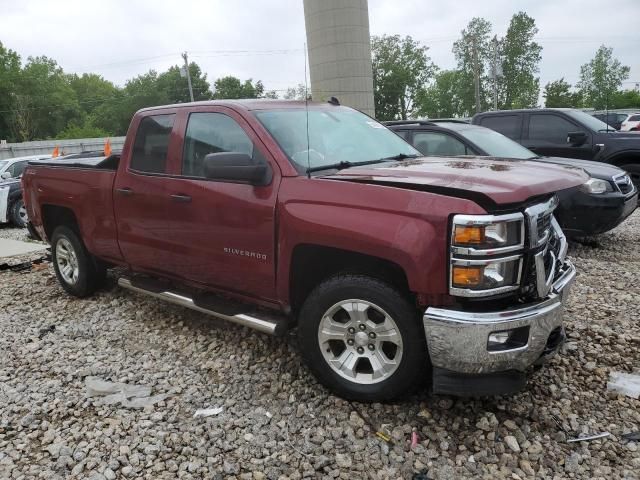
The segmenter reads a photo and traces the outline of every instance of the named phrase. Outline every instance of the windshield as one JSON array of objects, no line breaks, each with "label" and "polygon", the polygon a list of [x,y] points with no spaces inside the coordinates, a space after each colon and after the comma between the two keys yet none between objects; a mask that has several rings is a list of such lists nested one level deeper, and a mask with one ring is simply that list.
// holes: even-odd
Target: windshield
[{"label": "windshield", "polygon": [[566,114],[585,125],[587,127],[597,132],[600,131],[616,131],[615,129],[606,123],[598,119],[593,116],[581,111],[573,110],[567,110]]},{"label": "windshield", "polygon": [[535,158],[536,154],[505,136],[493,130],[486,128],[471,127],[471,128],[458,129],[458,133],[462,135],[486,152],[490,156],[519,159],[528,159]]},{"label": "windshield", "polygon": [[306,172],[309,168],[314,170],[344,162],[355,164],[396,156],[419,156],[419,152],[394,133],[376,121],[357,111],[342,107],[321,108],[312,108],[308,109],[308,143],[307,139],[307,111],[300,109],[268,110],[255,112],[256,116],[278,143],[300,173]]}]

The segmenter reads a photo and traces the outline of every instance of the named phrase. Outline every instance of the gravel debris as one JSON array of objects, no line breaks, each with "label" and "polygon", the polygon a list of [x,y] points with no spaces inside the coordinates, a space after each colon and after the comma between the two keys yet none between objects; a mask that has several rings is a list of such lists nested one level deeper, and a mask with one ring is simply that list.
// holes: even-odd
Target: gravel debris
[{"label": "gravel debris", "polygon": [[[534,374],[523,392],[509,397],[462,399],[418,393],[399,403],[356,406],[379,428],[391,435],[393,444],[382,442],[349,403],[321,388],[300,361],[294,332],[280,340],[118,288],[112,277],[107,288],[83,301],[66,295],[56,281],[51,265],[25,272],[0,271],[0,479],[106,479],[127,478],[160,479],[298,479],[302,478],[381,479],[415,478],[552,479],[575,478],[640,479],[640,443],[622,438],[623,434],[640,430],[640,400],[606,390],[610,372],[640,373],[640,323],[637,305],[640,293],[640,212],[610,233],[572,243],[568,252],[579,270],[565,319],[569,338],[563,352]],[[94,376],[113,383],[145,386],[164,399],[144,408],[128,409],[119,404],[98,405],[86,396],[85,378]],[[0,238],[26,239],[26,231],[0,226]],[[224,407],[219,415],[193,418],[194,411],[212,405]],[[611,431],[610,437],[567,444],[567,439]],[[410,438],[415,428],[420,441],[411,449]]]}]

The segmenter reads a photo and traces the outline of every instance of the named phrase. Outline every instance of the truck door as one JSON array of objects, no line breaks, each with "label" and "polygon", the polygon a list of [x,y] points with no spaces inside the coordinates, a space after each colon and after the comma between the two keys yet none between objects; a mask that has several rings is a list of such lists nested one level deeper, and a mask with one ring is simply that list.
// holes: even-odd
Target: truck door
[{"label": "truck door", "polygon": [[[528,134],[522,142],[524,146],[541,156],[554,156],[558,157],[590,159],[593,155],[592,136],[586,129],[573,122],[561,115],[553,113],[530,113],[528,116]],[[579,145],[568,143],[567,138],[570,132],[584,132],[587,138],[585,142]]]},{"label": "truck door", "polygon": [[[174,173],[167,181],[169,204],[167,215],[170,222],[169,238],[173,245],[175,272],[179,277],[208,286],[239,292],[266,299],[275,299],[275,209],[280,173],[273,158],[247,122],[232,109],[221,107],[201,107],[183,114],[180,121],[184,139],[181,159]],[[259,186],[208,179],[204,177],[203,159],[208,154],[222,151],[246,153],[256,160],[269,164],[274,175],[268,186]]]},{"label": "truck door", "polygon": [[[114,190],[114,207],[118,233],[118,242],[125,260],[135,269],[149,270],[168,274],[171,269],[168,262],[164,261],[170,253],[171,247],[168,236],[168,228],[167,211],[169,204],[165,181],[173,129],[176,113],[143,116],[135,130],[135,124],[131,127],[137,132],[132,146],[126,146],[121,161],[129,163],[121,165],[115,181]],[[126,148],[131,148],[128,156]]]}]

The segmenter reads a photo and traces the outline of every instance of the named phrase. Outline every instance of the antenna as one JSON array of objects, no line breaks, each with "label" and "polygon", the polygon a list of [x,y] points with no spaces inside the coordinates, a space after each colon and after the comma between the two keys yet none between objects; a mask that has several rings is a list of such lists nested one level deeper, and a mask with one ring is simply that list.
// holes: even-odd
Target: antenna
[{"label": "antenna", "polygon": [[310,169],[311,169],[310,160],[310,148],[309,125],[309,120],[308,97],[307,70],[307,45],[305,41],[304,46],[304,66],[305,88],[305,104],[306,126],[307,148],[307,162],[308,166],[307,173],[308,178],[311,178],[311,174]]}]

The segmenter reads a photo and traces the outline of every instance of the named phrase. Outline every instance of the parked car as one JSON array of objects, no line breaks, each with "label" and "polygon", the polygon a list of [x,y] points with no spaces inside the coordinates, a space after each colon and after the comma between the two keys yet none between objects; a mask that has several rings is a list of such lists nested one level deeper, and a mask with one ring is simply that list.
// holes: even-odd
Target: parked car
[{"label": "parked car", "polygon": [[616,130],[621,130],[621,126],[623,121],[629,116],[625,113],[613,112],[609,112],[607,113],[593,113],[592,116],[598,119],[607,124]]},{"label": "parked car", "polygon": [[583,169],[591,176],[583,185],[557,193],[561,203],[554,214],[566,235],[579,236],[598,234],[612,229],[626,219],[637,207],[638,193],[627,173],[617,167],[599,162],[551,157],[541,157],[494,130],[456,120],[414,121],[409,120],[388,122],[384,123],[414,146],[425,156],[444,156],[451,157],[472,155],[477,156],[509,158],[520,160],[534,160],[543,164],[561,165]]},{"label": "parked car", "polygon": [[640,131],[640,113],[635,113],[637,114],[632,114],[627,116],[623,122],[622,122],[620,130],[623,131]]},{"label": "parked car", "polygon": [[551,109],[545,108],[486,112],[474,115],[471,123],[493,129],[521,144],[538,155],[543,156],[586,159],[607,163],[617,166],[628,172],[637,189],[640,183],[640,136],[635,133],[612,131],[608,125],[588,114],[574,109]]},{"label": "parked car", "polygon": [[320,382],[339,395],[364,402],[394,399],[429,380],[435,393],[483,395],[513,392],[523,386],[530,366],[544,362],[563,342],[562,309],[576,270],[566,258],[567,241],[552,213],[558,203],[554,193],[583,184],[589,177],[581,170],[526,161],[463,159],[423,159],[415,149],[369,116],[340,105],[284,101],[251,100],[189,103],[139,110],[132,120],[121,155],[30,163],[23,175],[28,214],[36,233],[52,245],[52,260],[59,283],[71,296],[86,297],[99,287],[109,266],[120,266],[118,285],[278,336],[297,325],[301,355]]},{"label": "parked car", "polygon": [[49,155],[35,155],[33,156],[19,157],[10,159],[0,160],[0,223],[6,223],[10,222],[19,227],[27,227],[27,222],[26,210],[22,196],[22,187],[19,179],[26,165],[29,160],[42,160],[52,157]]}]

